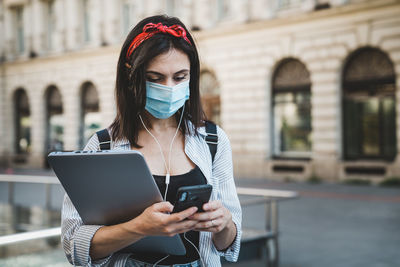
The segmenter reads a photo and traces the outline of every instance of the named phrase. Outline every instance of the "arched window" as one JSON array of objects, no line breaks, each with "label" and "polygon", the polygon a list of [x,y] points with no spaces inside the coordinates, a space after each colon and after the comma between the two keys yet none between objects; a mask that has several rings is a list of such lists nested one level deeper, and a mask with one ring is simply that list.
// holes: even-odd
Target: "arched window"
[{"label": "arched window", "polygon": [[46,143],[47,151],[56,151],[63,150],[64,144],[64,129],[65,121],[63,113],[62,97],[58,89],[54,86],[50,86],[47,90],[45,95],[46,99],[47,130],[47,134]]},{"label": "arched window", "polygon": [[296,59],[289,58],[281,61],[276,68],[273,75],[272,84],[273,127],[273,148],[274,156],[291,157],[309,157],[311,152],[311,105],[310,101],[311,93],[311,89],[310,74],[303,63]]},{"label": "arched window", "polygon": [[209,71],[202,71],[200,75],[200,85],[201,99],[204,111],[208,119],[214,122],[219,125],[221,124],[220,113],[221,113],[220,100],[220,91],[218,82],[214,74]]},{"label": "arched window", "polygon": [[94,133],[100,129],[101,123],[101,119],[99,111],[99,100],[97,91],[93,84],[89,82],[87,82],[82,85],[81,90],[81,105],[80,128],[80,133],[79,146],[82,148],[88,140]]},{"label": "arched window", "polygon": [[395,78],[394,67],[388,56],[383,52],[375,48],[368,47],[357,50],[349,56],[343,70],[343,147],[344,155],[345,159],[382,159],[393,160],[396,154],[396,143]]},{"label": "arched window", "polygon": [[31,123],[29,102],[28,97],[24,89],[19,89],[14,93],[15,113],[15,128],[16,132],[15,147],[17,154],[25,154],[30,152],[31,140]]}]

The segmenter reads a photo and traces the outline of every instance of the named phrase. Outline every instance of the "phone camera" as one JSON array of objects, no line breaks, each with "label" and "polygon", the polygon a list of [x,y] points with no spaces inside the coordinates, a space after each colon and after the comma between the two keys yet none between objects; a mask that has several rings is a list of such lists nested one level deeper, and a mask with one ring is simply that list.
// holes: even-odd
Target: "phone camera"
[{"label": "phone camera", "polygon": [[183,192],[180,197],[179,200],[180,201],[185,201],[187,197],[187,192]]}]

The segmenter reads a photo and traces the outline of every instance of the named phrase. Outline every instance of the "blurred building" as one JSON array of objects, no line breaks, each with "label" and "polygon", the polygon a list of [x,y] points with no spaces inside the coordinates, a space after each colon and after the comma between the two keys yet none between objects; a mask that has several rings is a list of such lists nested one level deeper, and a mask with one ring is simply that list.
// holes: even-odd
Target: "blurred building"
[{"label": "blurred building", "polygon": [[116,1],[96,0],[0,0],[0,154],[2,164],[23,167],[45,167],[45,155],[52,150],[72,150],[81,148],[93,132],[110,124],[115,115],[114,92],[116,65],[121,44],[133,25],[146,16],[163,13],[179,17],[193,31],[199,47],[202,67],[201,86],[204,107],[209,117],[222,125],[231,140],[236,176],[305,179],[315,176],[330,180],[354,178],[379,180],[391,176],[400,177],[400,99],[398,78],[400,74],[400,1],[394,0],[174,0],[120,0]]}]

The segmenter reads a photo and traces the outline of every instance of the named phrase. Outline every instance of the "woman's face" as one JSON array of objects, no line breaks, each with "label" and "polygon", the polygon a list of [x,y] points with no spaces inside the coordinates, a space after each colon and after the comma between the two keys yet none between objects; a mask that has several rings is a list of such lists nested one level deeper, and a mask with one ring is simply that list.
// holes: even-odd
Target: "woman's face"
[{"label": "woman's face", "polygon": [[167,52],[159,55],[151,60],[148,65],[146,71],[146,80],[150,82],[158,83],[167,86],[174,86],[190,78],[190,62],[189,58],[186,54],[179,50],[172,48]]}]

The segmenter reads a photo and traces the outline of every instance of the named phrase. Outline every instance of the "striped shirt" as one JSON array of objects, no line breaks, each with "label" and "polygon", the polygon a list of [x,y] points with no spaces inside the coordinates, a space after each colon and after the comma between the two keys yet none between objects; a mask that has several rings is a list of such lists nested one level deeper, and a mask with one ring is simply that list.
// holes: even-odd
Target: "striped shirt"
[{"label": "striped shirt", "polygon": [[[224,251],[218,251],[214,245],[212,239],[212,233],[208,232],[200,232],[200,254],[206,266],[215,267],[221,266],[220,257],[223,256],[228,261],[236,261],[239,255],[241,235],[242,234],[241,227],[242,213],[236,190],[233,176],[232,155],[231,147],[228,137],[222,129],[217,126],[218,142],[217,152],[215,156],[214,163],[212,163],[211,154],[208,146],[204,139],[206,135],[205,127],[198,128],[199,135],[185,135],[185,152],[192,162],[198,166],[206,178],[208,183],[213,186],[210,200],[220,200],[225,207],[231,212],[233,221],[236,226],[237,232],[235,239],[231,246]],[[123,267],[131,254],[114,253],[106,258],[94,261],[90,257],[89,252],[91,241],[96,231],[103,226],[99,225],[85,225],[68,196],[65,194],[62,211],[62,244],[67,258],[71,264],[82,266],[114,266]],[[112,142],[111,147],[112,150],[130,150],[131,146],[128,140],[120,140],[122,141]],[[91,138],[83,150],[99,150],[99,141],[95,133]]]}]

